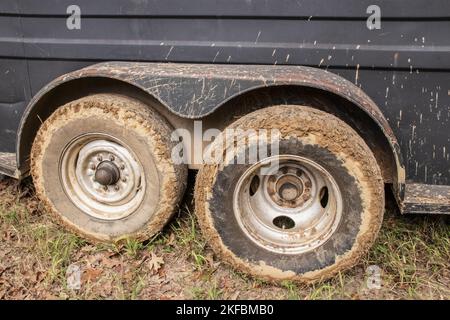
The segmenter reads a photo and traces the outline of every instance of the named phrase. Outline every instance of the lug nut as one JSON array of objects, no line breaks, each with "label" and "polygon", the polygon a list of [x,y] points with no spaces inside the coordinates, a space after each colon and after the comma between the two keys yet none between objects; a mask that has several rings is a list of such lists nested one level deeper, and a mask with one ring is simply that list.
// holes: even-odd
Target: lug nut
[{"label": "lug nut", "polygon": [[117,184],[114,188],[115,191],[119,191],[120,189],[120,188]]},{"label": "lug nut", "polygon": [[123,181],[125,183],[127,180],[126,176],[125,178],[124,176],[122,179],[122,183]]},{"label": "lug nut", "polygon": [[103,187],[104,191],[108,191],[108,186],[104,185],[106,186]]},{"label": "lug nut", "polygon": [[90,169],[93,170],[97,169],[96,168],[95,164],[93,163],[90,164]]},{"label": "lug nut", "polygon": [[114,155],[110,155],[109,159],[110,161],[114,161],[115,159]]},{"label": "lug nut", "polygon": [[98,161],[102,161],[103,159],[101,155],[98,155],[97,158]]},{"label": "lug nut", "polygon": [[125,165],[123,164],[120,165],[120,170],[125,170]]}]

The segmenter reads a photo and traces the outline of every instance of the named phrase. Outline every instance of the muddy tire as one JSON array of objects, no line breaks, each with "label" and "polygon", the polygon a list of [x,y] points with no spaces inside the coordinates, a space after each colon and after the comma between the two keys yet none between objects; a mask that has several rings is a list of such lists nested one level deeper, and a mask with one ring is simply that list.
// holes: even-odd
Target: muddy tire
[{"label": "muddy tire", "polygon": [[44,204],[47,211],[52,214],[57,222],[82,236],[95,241],[115,242],[125,238],[146,239],[161,230],[173,213],[182,197],[186,184],[187,168],[183,165],[174,165],[171,159],[171,150],[174,143],[169,140],[172,130],[167,121],[149,107],[139,101],[123,96],[111,94],[96,94],[71,102],[57,109],[41,126],[33,144],[31,156],[31,172],[38,196]]},{"label": "muddy tire", "polygon": [[[210,162],[202,167],[197,177],[195,189],[195,201],[196,211],[203,234],[218,256],[229,264],[251,275],[269,280],[292,280],[302,282],[312,282],[325,279],[356,264],[372,245],[381,226],[384,209],[384,185],[379,167],[371,151],[359,135],[348,125],[330,114],[304,106],[274,106],[246,115],[231,125],[228,129],[242,129],[241,133],[253,129],[266,129],[268,133],[280,132],[279,150],[268,148],[267,156],[258,156],[256,161],[252,163],[249,157],[249,150],[259,144],[255,135],[240,136],[236,141],[248,141],[243,145],[218,136],[207,151],[208,155],[223,155],[223,163]],[[269,143],[269,135],[259,136],[259,142],[265,148]]]}]

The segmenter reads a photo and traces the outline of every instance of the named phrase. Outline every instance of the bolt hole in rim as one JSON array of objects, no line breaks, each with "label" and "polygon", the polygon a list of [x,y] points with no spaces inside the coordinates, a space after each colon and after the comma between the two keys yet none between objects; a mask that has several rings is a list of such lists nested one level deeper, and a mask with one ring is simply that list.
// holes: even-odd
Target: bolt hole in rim
[{"label": "bolt hole in rim", "polygon": [[119,220],[127,217],[137,210],[144,198],[146,186],[143,167],[134,154],[125,144],[118,139],[109,135],[97,133],[90,133],[76,137],[66,146],[60,158],[59,173],[64,191],[74,205],[88,215],[101,220]]},{"label": "bolt hole in rim", "polygon": [[[271,252],[287,254],[297,254],[310,251],[324,244],[332,235],[338,226],[342,215],[342,195],[336,182],[329,172],[317,163],[309,159],[294,155],[280,155],[264,159],[249,167],[239,179],[233,194],[233,209],[238,223],[246,236],[259,246]],[[261,174],[263,167],[266,174]]]}]

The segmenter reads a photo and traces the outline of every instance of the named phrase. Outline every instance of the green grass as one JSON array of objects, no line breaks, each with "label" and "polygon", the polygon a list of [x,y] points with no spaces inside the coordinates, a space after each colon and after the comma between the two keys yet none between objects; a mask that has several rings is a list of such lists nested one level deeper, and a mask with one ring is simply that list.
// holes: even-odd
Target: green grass
[{"label": "green grass", "polygon": [[206,300],[206,297],[205,292],[203,288],[195,287],[193,287],[188,290],[190,293],[192,299],[195,300]]},{"label": "green grass", "polygon": [[221,298],[222,294],[223,291],[219,288],[217,282],[215,281],[211,281],[210,284],[209,288],[207,290],[207,295],[208,299],[213,300],[217,300]]},{"label": "green grass", "polygon": [[[240,298],[315,299],[450,299],[450,233],[449,216],[401,216],[388,211],[379,236],[372,249],[354,269],[339,274],[332,279],[309,286],[288,281],[276,285],[250,277],[219,262],[201,235],[195,216],[187,206],[178,215],[163,231],[145,243],[127,239],[118,244],[89,244],[77,236],[53,224],[50,217],[42,211],[32,195],[12,184],[0,191],[0,237],[0,253],[7,252],[14,266],[22,261],[22,268],[29,266],[29,274],[16,267],[11,268],[3,275],[16,289],[27,287],[33,297],[44,298],[38,294],[42,292],[64,299],[101,299],[105,298],[136,299],[166,296],[177,298],[216,299],[231,297],[236,293]],[[67,289],[65,275],[67,267],[73,262],[83,266],[98,255],[102,258],[96,268],[102,268],[102,275],[86,284],[80,292]],[[371,265],[377,265],[381,270],[382,289],[368,289],[366,284],[367,278],[366,270]],[[164,259],[164,264],[158,272],[148,269],[145,258],[151,252]],[[35,269],[45,273],[45,281],[29,282],[37,276]],[[103,265],[110,259],[114,260],[110,267]],[[11,294],[17,292],[11,288]],[[178,274],[179,270],[187,272]],[[111,288],[103,292],[107,286]]]},{"label": "green grass", "polygon": [[130,289],[127,291],[129,292],[128,297],[126,293],[125,291],[124,293],[124,299],[135,300],[139,298],[139,295],[142,290],[145,286],[145,282],[144,277],[137,272],[136,275],[133,280]]},{"label": "green grass", "polygon": [[207,281],[204,287],[194,287],[190,288],[189,292],[192,299],[197,300],[218,300],[222,298],[223,294],[223,290],[219,288],[219,287],[216,281]]},{"label": "green grass", "polygon": [[291,281],[283,281],[281,284],[286,290],[288,300],[299,300],[300,298],[299,294],[298,293],[298,288],[296,284]]},{"label": "green grass", "polygon": [[207,259],[204,253],[205,251],[206,243],[203,238],[199,230],[195,216],[188,207],[185,207],[185,215],[177,220],[171,225],[171,229],[175,236],[176,241],[179,246],[186,248],[188,248],[194,267],[198,270],[202,270],[207,263]]},{"label": "green grass", "polygon": [[70,264],[71,254],[85,244],[84,240],[73,234],[62,230],[54,225],[50,227],[46,224],[34,223],[33,219],[30,215],[25,205],[16,198],[14,202],[10,203],[8,206],[3,203],[0,207],[0,223],[4,226],[9,226],[9,230],[14,231],[19,242],[30,243],[30,246],[23,248],[38,259],[49,261],[48,277],[51,281],[56,278],[63,279],[65,274],[65,269]]},{"label": "green grass", "polygon": [[47,244],[44,248],[45,250],[44,254],[45,254],[50,258],[51,264],[49,271],[50,279],[58,278],[65,281],[65,274],[67,266],[70,264],[72,254],[84,244],[84,240],[72,234],[68,234],[64,232],[60,232],[62,233],[58,233],[48,240]]},{"label": "green grass", "polygon": [[336,296],[338,291],[336,290],[336,286],[331,283],[326,282],[328,283],[318,284],[313,284],[311,292],[307,295],[307,299],[311,300],[326,299],[331,299]]},{"label": "green grass", "polygon": [[0,204],[0,222],[3,224],[7,224],[11,225],[15,227],[20,227],[24,223],[29,223],[29,214],[25,207],[18,202],[13,203],[8,205]]},{"label": "green grass", "polygon": [[132,258],[136,258],[140,252],[140,251],[144,249],[144,247],[143,243],[134,239],[127,238],[124,243],[123,248],[125,252],[128,256]]}]

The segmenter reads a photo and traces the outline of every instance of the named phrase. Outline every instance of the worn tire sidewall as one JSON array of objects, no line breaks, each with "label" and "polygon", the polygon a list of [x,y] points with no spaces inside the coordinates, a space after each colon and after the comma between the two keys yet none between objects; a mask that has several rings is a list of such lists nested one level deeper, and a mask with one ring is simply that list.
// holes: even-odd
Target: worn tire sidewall
[{"label": "worn tire sidewall", "polygon": [[[175,167],[170,159],[171,145],[164,141],[171,130],[161,118],[152,113],[153,120],[162,121],[157,129],[165,132],[157,132],[148,126],[146,115],[136,110],[147,107],[138,102],[121,96],[107,95],[95,95],[70,103],[56,111],[40,129],[32,151],[32,173],[38,195],[50,212],[65,226],[85,237],[94,241],[118,241],[124,238],[132,237],[141,240],[146,239],[161,229],[171,216],[184,191],[187,169],[180,167]],[[108,221],[98,219],[87,214],[78,208],[66,194],[60,178],[60,159],[64,149],[73,139],[89,132],[110,135],[122,142],[132,151],[142,166],[146,180],[146,191],[139,207],[129,216],[122,219]],[[155,176],[158,180],[157,184],[151,183]]]},{"label": "worn tire sidewall", "polygon": [[234,191],[240,178],[251,165],[229,164],[218,170],[212,190],[212,197],[208,204],[214,223],[214,227],[220,235],[224,245],[240,259],[246,259],[249,263],[258,264],[263,261],[267,264],[283,271],[293,271],[300,274],[319,269],[334,264],[336,257],[351,249],[358,233],[361,222],[362,201],[355,178],[342,164],[338,158],[327,150],[316,145],[303,144],[300,139],[290,138],[292,139],[280,141],[280,154],[296,155],[310,159],[320,165],[333,176],[342,194],[342,217],[336,230],[327,242],[316,249],[302,254],[284,254],[271,252],[259,246],[246,235],[238,223],[233,208],[233,201]]},{"label": "worn tire sidewall", "polygon": [[[243,233],[235,217],[232,201],[234,189],[239,178],[249,165],[204,165],[197,178],[195,191],[196,211],[203,233],[217,254],[228,263],[252,275],[271,280],[279,280],[290,279],[302,282],[312,282],[329,277],[356,264],[362,255],[366,253],[374,241],[381,225],[384,207],[384,186],[379,168],[375,158],[360,136],[350,127],[342,121],[327,113],[304,106],[274,106],[247,115],[232,124],[229,128],[246,130],[250,128],[271,129],[280,129],[282,136],[280,143],[280,154],[288,153],[305,157],[314,160],[327,170],[335,179],[343,195],[344,205],[341,221],[335,233],[325,244],[311,252],[295,255],[278,254],[266,250],[258,246]],[[213,143],[212,148],[220,151],[223,146]]]}]

